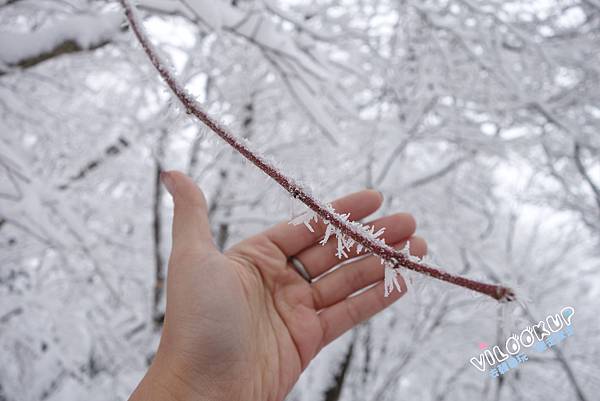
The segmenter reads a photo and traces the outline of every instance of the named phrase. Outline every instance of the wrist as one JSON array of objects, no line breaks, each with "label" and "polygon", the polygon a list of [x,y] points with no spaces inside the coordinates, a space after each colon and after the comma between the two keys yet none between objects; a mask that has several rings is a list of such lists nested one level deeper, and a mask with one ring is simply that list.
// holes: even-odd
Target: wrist
[{"label": "wrist", "polygon": [[130,398],[130,401],[223,401],[241,400],[241,391],[237,391],[237,384],[206,377],[201,374],[193,373],[197,369],[192,369],[158,351],[148,371],[135,391]]},{"label": "wrist", "polygon": [[217,401],[240,400],[241,392],[237,392],[237,383],[232,380],[207,374],[210,370],[210,366],[200,366],[192,360],[181,357],[174,352],[160,349],[159,350],[153,363],[155,370],[154,374],[159,381],[159,385],[175,397],[175,401]]}]

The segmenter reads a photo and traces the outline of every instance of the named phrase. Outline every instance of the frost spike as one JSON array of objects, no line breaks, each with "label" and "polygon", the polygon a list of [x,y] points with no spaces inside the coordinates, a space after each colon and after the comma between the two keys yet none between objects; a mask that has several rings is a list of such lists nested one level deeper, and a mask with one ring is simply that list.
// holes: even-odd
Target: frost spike
[{"label": "frost spike", "polygon": [[514,292],[507,287],[484,283],[451,274],[416,261],[373,237],[368,231],[361,229],[347,221],[348,216],[339,214],[333,211],[330,205],[322,203],[292,179],[279,171],[274,164],[250,148],[250,144],[237,138],[217,121],[206,113],[199,102],[178,82],[149,39],[138,16],[134,7],[129,0],[120,0],[130,25],[142,48],[158,72],[189,114],[193,115],[245,158],[267,174],[294,197],[303,203],[342,234],[351,238],[395,267],[403,267],[489,296],[500,301],[511,301],[515,299]]}]

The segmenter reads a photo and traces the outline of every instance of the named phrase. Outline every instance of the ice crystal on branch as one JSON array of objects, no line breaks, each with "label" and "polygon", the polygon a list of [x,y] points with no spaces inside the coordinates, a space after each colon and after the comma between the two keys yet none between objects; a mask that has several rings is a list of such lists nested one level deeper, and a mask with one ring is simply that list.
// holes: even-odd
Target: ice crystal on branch
[{"label": "ice crystal on branch", "polygon": [[401,287],[399,283],[398,278],[399,273],[398,269],[393,267],[393,264],[385,262],[384,271],[384,296],[388,297],[394,289],[401,293],[402,291]]},{"label": "ice crystal on branch", "polygon": [[288,223],[294,225],[299,225],[303,224],[308,228],[310,232],[314,232],[314,230],[310,224],[311,220],[312,221],[318,222],[318,215],[312,210],[308,210],[293,219]]},{"label": "ice crystal on branch", "polygon": [[[323,238],[318,243],[324,247],[333,235],[337,241],[336,255],[339,259],[348,258],[348,252],[351,251],[353,246],[356,246],[355,250],[358,255],[365,250],[364,245],[355,241],[354,239],[343,233],[341,229],[332,224],[330,220],[322,220],[326,227]],[[385,240],[381,237],[385,231],[385,226],[377,230],[375,226],[365,225],[356,221],[351,221],[349,213],[343,214],[337,213],[331,204],[326,205],[328,211],[337,215],[346,223],[350,225],[357,231],[361,233],[372,241],[385,245]],[[388,297],[395,288],[398,292],[402,292],[401,286],[398,280],[399,270],[395,268],[395,264],[380,257],[382,265],[384,265],[384,296]],[[293,219],[288,224],[297,225],[304,224],[311,232],[315,232],[309,222],[318,220],[318,214],[311,210],[308,210]],[[409,250],[410,244],[408,240],[400,251],[408,258],[412,258],[418,261],[419,259],[410,255]]]},{"label": "ice crystal on branch", "polygon": [[129,0],[120,0],[130,25],[142,48],[158,72],[189,114],[193,115],[242,156],[274,180],[294,197],[299,200],[321,217],[328,226],[326,233],[330,236],[337,232],[338,242],[337,256],[344,256],[349,248],[358,242],[375,254],[398,267],[404,267],[440,280],[471,289],[499,300],[514,300],[514,293],[508,288],[496,285],[479,282],[450,274],[440,269],[435,269],[401,253],[389,246],[385,242],[363,227],[361,223],[348,221],[348,216],[341,215],[335,212],[331,206],[320,201],[309,191],[283,172],[276,164],[258,152],[244,140],[237,137],[211,115],[206,112],[203,107],[185,88],[165,64],[159,53],[149,39],[138,16],[134,7]]},{"label": "ice crystal on branch", "polygon": [[[351,237],[347,235],[338,227],[329,220],[325,219],[323,221],[326,227],[323,238],[319,241],[320,245],[325,245],[333,235],[336,238],[338,245],[337,244],[336,256],[340,259],[349,257],[347,252],[351,251],[352,247],[356,246],[356,253],[359,254],[365,249],[363,244],[357,242]],[[351,221],[349,213],[343,214],[337,213],[330,203],[325,206],[330,213],[337,216],[347,224],[353,226],[357,232],[361,232],[367,237],[374,241],[380,241],[380,244],[385,245],[385,240],[380,238],[385,231],[384,227],[376,231],[374,226],[369,226],[355,221]],[[314,211],[309,209],[300,215],[292,219],[288,224],[297,225],[304,224],[312,233],[314,230],[310,224],[311,221],[318,221],[318,214]]]}]

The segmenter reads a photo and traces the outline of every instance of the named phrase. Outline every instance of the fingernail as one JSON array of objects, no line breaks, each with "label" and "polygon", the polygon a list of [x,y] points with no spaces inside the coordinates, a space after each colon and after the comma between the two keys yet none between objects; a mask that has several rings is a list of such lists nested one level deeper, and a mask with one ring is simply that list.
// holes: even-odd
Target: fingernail
[{"label": "fingernail", "polygon": [[175,190],[175,183],[172,177],[169,172],[161,172],[160,175],[160,179],[163,184],[171,195],[173,195]]}]

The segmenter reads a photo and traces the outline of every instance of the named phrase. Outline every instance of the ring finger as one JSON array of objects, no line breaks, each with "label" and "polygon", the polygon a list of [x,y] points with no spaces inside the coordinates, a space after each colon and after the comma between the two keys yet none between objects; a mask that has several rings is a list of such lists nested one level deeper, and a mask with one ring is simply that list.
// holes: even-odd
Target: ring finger
[{"label": "ring finger", "polygon": [[[332,272],[325,275],[313,284],[313,295],[315,302],[315,309],[319,310],[334,304],[343,300],[357,291],[384,279],[384,270],[380,263],[379,256],[371,255],[355,262],[340,266],[340,267]],[[425,240],[419,237],[415,236],[410,238],[409,250],[411,254],[420,257],[424,256],[427,250],[427,246]],[[394,248],[401,248],[405,245],[405,241],[395,244]]]}]

